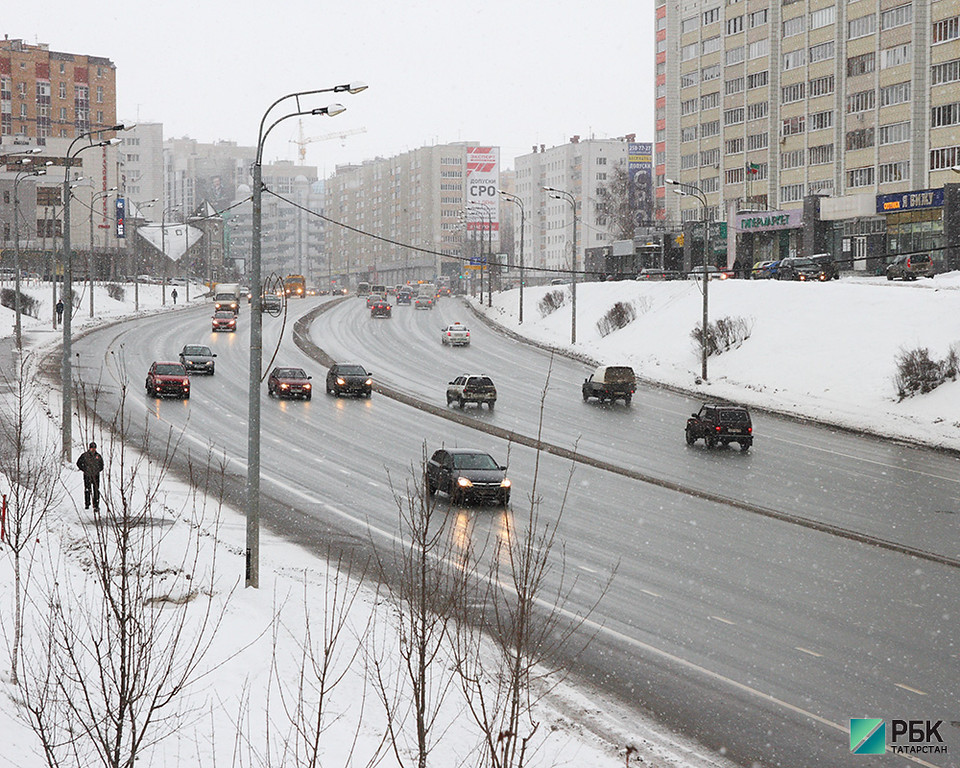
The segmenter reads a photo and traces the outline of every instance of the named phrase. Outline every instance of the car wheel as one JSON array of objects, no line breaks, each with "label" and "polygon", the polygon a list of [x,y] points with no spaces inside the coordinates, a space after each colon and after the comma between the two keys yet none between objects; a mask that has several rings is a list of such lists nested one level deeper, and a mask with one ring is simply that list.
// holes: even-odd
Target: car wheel
[{"label": "car wheel", "polygon": [[214,375],[215,371],[215,367],[211,367],[209,370],[209,374],[212,376]]},{"label": "car wheel", "polygon": [[624,398],[624,404],[628,406],[631,404],[632,400],[632,395],[626,395]]},{"label": "car wheel", "polygon": [[187,400],[190,399],[190,395],[189,393],[185,393],[182,397],[183,400]]},{"label": "car wheel", "polygon": [[689,428],[685,430],[685,440],[688,445],[693,445],[696,441],[696,437],[693,432]]},{"label": "car wheel", "polygon": [[464,400],[462,397],[458,397],[458,405],[461,410],[464,408]]},{"label": "car wheel", "polygon": [[583,401],[586,402],[589,400],[589,395],[585,389],[582,393]]},{"label": "car wheel", "polygon": [[753,442],[749,441],[745,441],[745,442],[740,443],[740,448],[741,452],[747,452],[750,448]]},{"label": "car wheel", "polygon": [[505,507],[509,505],[510,501],[510,495],[509,491],[502,495],[501,500],[501,504]]},{"label": "car wheel", "polygon": [[717,438],[711,435],[707,435],[705,439],[706,446],[710,449],[714,449],[717,445]]},{"label": "car wheel", "polygon": [[304,398],[306,401],[310,401],[312,398],[312,393],[309,393],[305,395]]},{"label": "car wheel", "polygon": [[341,397],[342,393],[339,387],[335,387],[333,391],[334,396],[338,398]]},{"label": "car wheel", "polygon": [[429,478],[427,478],[426,483],[426,488],[428,497],[432,497],[436,494],[437,488]]},{"label": "car wheel", "polygon": [[372,397],[372,390],[368,390],[365,394],[365,396],[368,400],[369,399]]},{"label": "car wheel", "polygon": [[886,276],[888,281],[892,281],[894,278],[892,274],[893,273],[887,273],[887,275]]},{"label": "car wheel", "polygon": [[495,400],[490,400],[492,401],[488,401],[488,406],[489,410],[493,410],[495,406]]}]

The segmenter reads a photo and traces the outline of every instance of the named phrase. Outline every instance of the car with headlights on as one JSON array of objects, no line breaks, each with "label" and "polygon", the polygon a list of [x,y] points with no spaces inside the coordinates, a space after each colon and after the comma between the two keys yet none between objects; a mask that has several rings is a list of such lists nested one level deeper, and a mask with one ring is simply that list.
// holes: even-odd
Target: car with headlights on
[{"label": "car with headlights on", "polygon": [[489,453],[473,449],[441,449],[434,452],[426,466],[426,478],[428,495],[432,496],[439,491],[447,494],[452,504],[462,504],[469,500],[496,502],[506,507],[510,502],[511,482],[506,475],[507,467],[499,465]]},{"label": "car with headlights on", "polygon": [[392,315],[392,305],[386,299],[382,299],[374,302],[370,307],[371,313],[371,317],[381,317],[390,318]]},{"label": "car with headlights on", "polygon": [[145,382],[145,387],[147,394],[157,398],[168,396],[189,399],[190,393],[190,382],[185,366],[178,362],[157,361],[152,363],[148,370]]},{"label": "car with headlights on", "polygon": [[371,398],[373,381],[372,374],[359,364],[340,363],[334,365],[329,368],[326,379],[326,394],[332,394],[338,397],[345,394],[354,394]]},{"label": "car with headlights on", "polygon": [[269,396],[280,398],[301,398],[305,400],[310,400],[312,396],[311,378],[302,368],[276,367],[269,374],[267,382]]},{"label": "car with headlights on", "polygon": [[216,355],[209,346],[203,345],[192,345],[188,344],[183,347],[179,354],[179,361],[185,368],[188,374],[191,372],[198,372],[213,375],[215,371],[215,364],[214,359]]},{"label": "car with headlights on", "polygon": [[414,302],[414,309],[422,309],[433,310],[435,301],[434,296],[430,296],[421,294],[417,296]]},{"label": "car with headlights on", "polygon": [[216,311],[212,318],[212,331],[218,332],[222,331],[235,332],[237,323],[237,315],[230,311]]},{"label": "car with headlights on", "polygon": [[788,257],[781,260],[778,267],[776,280],[791,280],[804,282],[821,281],[822,269],[812,259],[804,257]]},{"label": "car with headlights on", "polygon": [[456,322],[441,329],[441,341],[443,345],[458,346],[465,346],[470,344],[470,332],[468,328],[460,322]]}]

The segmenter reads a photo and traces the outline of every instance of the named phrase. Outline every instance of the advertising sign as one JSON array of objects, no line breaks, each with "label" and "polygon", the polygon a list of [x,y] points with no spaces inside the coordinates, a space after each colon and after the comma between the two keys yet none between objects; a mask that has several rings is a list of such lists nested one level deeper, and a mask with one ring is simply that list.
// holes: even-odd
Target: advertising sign
[{"label": "advertising sign", "polygon": [[467,147],[465,202],[467,207],[467,230],[485,232],[492,228],[494,238],[498,239],[499,225],[499,147]]},{"label": "advertising sign", "polygon": [[115,202],[116,220],[116,238],[125,238],[125,199],[118,197]]},{"label": "advertising sign", "polygon": [[876,213],[884,214],[908,210],[914,210],[926,208],[940,207],[944,206],[944,188],[939,188],[900,193],[876,195]]},{"label": "advertising sign", "polygon": [[649,142],[630,142],[628,146],[628,172],[630,196],[630,206],[636,219],[637,224],[641,225],[653,219],[653,144]]},{"label": "advertising sign", "polygon": [[802,209],[791,209],[786,211],[764,211],[738,215],[736,230],[742,232],[769,231],[798,228],[802,227]]}]

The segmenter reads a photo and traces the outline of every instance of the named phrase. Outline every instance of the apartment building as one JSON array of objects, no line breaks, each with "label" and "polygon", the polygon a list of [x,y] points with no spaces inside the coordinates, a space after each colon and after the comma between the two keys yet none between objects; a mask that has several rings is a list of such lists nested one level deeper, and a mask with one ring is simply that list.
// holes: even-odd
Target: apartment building
[{"label": "apartment building", "polygon": [[656,0],[656,22],[656,217],[665,221],[689,226],[702,218],[725,223],[727,264],[828,250],[855,267],[875,269],[896,253],[925,250],[946,263],[955,262],[960,227],[949,212],[957,199],[952,187],[960,178],[952,168],[960,162],[960,104],[956,96],[960,73],[960,18],[956,4],[945,0],[855,0],[849,3],[821,0]]}]

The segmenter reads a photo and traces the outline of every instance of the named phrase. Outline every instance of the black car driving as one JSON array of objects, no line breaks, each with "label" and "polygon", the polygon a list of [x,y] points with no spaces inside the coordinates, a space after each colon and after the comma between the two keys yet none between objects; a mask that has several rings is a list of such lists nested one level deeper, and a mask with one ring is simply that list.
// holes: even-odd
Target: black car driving
[{"label": "black car driving", "polygon": [[366,371],[363,366],[356,364],[334,364],[328,371],[326,379],[326,393],[338,396],[345,394],[354,394],[371,398],[373,380],[370,372]]},{"label": "black car driving", "polygon": [[506,467],[499,465],[488,453],[473,449],[441,449],[434,452],[427,464],[426,471],[428,494],[432,496],[438,491],[446,493],[453,504],[461,504],[468,500],[491,501],[499,503],[505,506],[509,504],[511,483],[506,476]]}]

